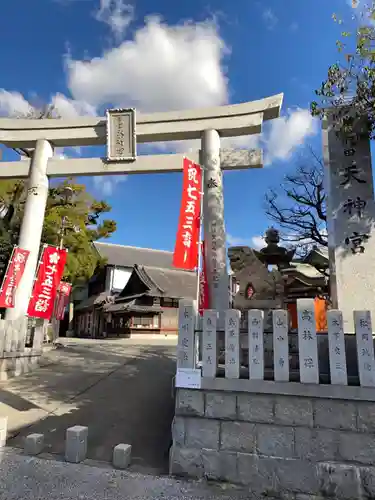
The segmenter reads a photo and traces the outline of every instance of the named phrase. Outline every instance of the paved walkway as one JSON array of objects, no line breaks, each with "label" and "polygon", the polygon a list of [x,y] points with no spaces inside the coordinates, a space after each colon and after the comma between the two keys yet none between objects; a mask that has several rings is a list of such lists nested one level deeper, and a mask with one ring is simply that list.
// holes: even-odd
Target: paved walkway
[{"label": "paved walkway", "polygon": [[168,450],[170,439],[170,427],[173,416],[172,381],[175,371],[176,339],[163,339],[125,339],[99,340],[65,339],[66,348],[51,351],[45,355],[43,367],[31,373],[0,385],[0,416],[8,416],[9,446],[22,448],[24,436],[32,432],[44,433],[48,453],[63,455],[66,429],[74,425],[87,425],[89,430],[88,458],[100,461],[111,461],[113,447],[120,443],[133,444],[132,470],[149,473],[166,473],[168,466]]},{"label": "paved walkway", "polygon": [[81,464],[76,465],[57,461],[26,457],[8,450],[1,454],[0,499],[9,500],[45,500],[116,500],[253,500],[257,497],[228,485],[221,485],[199,481],[189,482],[167,477],[158,477],[113,470],[93,465],[89,466]]}]

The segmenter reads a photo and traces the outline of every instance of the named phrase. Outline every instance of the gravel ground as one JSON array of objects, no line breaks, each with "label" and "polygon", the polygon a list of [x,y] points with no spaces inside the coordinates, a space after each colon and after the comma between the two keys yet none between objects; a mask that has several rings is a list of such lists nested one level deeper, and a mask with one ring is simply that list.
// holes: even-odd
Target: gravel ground
[{"label": "gravel ground", "polygon": [[212,500],[216,499],[229,500],[255,500],[259,498],[247,492],[228,485],[223,485],[201,481],[185,481],[167,477],[158,477],[114,470],[93,465],[75,464],[69,464],[64,462],[24,456],[16,451],[9,448],[2,452],[1,461],[0,490],[0,499],[13,500],[87,500],[154,500],[158,499],[169,500]]}]

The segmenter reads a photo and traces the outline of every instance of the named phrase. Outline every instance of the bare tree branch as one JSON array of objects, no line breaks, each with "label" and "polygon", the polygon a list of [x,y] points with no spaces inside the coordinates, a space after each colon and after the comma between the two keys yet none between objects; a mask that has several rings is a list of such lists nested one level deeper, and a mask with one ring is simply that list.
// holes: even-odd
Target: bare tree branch
[{"label": "bare tree branch", "polygon": [[265,197],[265,210],[266,214],[273,224],[281,229],[283,239],[292,243],[296,243],[299,248],[315,245],[327,247],[326,212],[324,185],[324,165],[322,160],[310,147],[306,148],[307,155],[301,157],[294,173],[286,175],[280,188],[270,188]]}]

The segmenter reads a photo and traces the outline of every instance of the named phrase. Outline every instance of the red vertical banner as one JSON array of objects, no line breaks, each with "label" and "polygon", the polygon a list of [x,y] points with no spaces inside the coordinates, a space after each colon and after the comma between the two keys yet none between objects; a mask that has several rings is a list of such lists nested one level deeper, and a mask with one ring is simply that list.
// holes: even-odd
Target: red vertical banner
[{"label": "red vertical banner", "polygon": [[37,317],[45,319],[50,319],[53,313],[57,291],[62,277],[66,261],[67,253],[66,249],[61,249],[50,246],[46,246],[42,253],[41,259],[28,308],[27,314],[32,317]]},{"label": "red vertical banner", "polygon": [[57,320],[63,320],[66,307],[69,301],[69,297],[71,292],[72,284],[64,282],[60,282],[56,299],[55,311],[54,315]]},{"label": "red vertical banner", "polygon": [[17,288],[23,275],[30,251],[15,247],[12,253],[0,292],[0,308],[14,308],[15,304],[15,300],[14,299]]},{"label": "red vertical banner", "polygon": [[198,307],[200,315],[203,315],[203,311],[209,308],[209,292],[207,278],[206,262],[204,246],[204,242],[202,242],[201,247],[202,268],[200,273],[199,280],[199,305]]},{"label": "red vertical banner", "polygon": [[198,265],[198,250],[200,226],[200,216],[202,181],[202,173],[200,165],[194,163],[188,159],[184,157],[183,170],[183,187],[178,229],[177,233],[173,259],[173,266],[179,268],[189,270],[195,269]]}]

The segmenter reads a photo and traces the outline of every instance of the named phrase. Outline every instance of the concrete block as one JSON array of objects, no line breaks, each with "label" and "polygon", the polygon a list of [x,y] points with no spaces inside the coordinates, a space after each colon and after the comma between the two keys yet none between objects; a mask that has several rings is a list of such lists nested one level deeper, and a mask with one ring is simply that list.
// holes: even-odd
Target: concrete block
[{"label": "concrete block", "polygon": [[288,459],[265,457],[238,453],[238,475],[239,483],[250,486],[252,492],[269,497],[283,498],[283,494],[292,494],[301,493],[311,495],[319,495],[319,483],[316,471],[316,467],[314,463],[297,459]]},{"label": "concrete block", "polygon": [[295,440],[294,429],[290,427],[286,427],[272,426],[259,424],[257,427],[257,449],[259,454],[268,456],[292,458],[294,455],[294,446]]},{"label": "concrete block", "polygon": [[359,470],[356,466],[333,463],[322,463],[317,465],[317,471],[320,484],[320,488],[321,494],[325,497],[331,497],[340,499],[346,499],[350,500],[362,498],[361,491],[361,484]]},{"label": "concrete block", "polygon": [[220,449],[233,451],[253,453],[256,451],[256,428],[255,424],[244,422],[221,422],[221,438]]},{"label": "concrete block", "polygon": [[132,448],[131,445],[127,444],[120,444],[116,446],[115,446],[113,450],[113,467],[117,469],[126,469],[130,465],[131,459],[131,452]]},{"label": "concrete block", "polygon": [[176,404],[176,415],[187,415],[204,416],[204,391],[199,390],[177,389]]},{"label": "concrete block", "polygon": [[40,454],[43,451],[44,447],[44,434],[33,433],[25,437],[24,442],[24,451],[27,455],[31,455],[31,456]]},{"label": "concrete block", "polygon": [[303,494],[315,495],[319,494],[319,480],[316,470],[316,466],[313,462],[297,459],[288,459],[264,457],[260,457],[258,472],[265,479],[278,485],[278,490],[282,492],[305,493]]},{"label": "concrete block", "polygon": [[302,459],[317,461],[330,460],[336,460],[338,456],[339,440],[339,434],[337,431],[321,429],[297,428],[295,430],[295,448],[296,456]]},{"label": "concrete block", "polygon": [[6,446],[7,434],[7,429],[8,417],[1,417],[0,420],[0,448]]},{"label": "concrete block", "polygon": [[358,402],[357,404],[358,418],[357,423],[358,421],[358,430],[361,431],[371,433],[375,433],[375,403],[365,402]]},{"label": "concrete block", "polygon": [[77,425],[73,427],[67,429],[66,433],[65,454],[65,458],[67,462],[78,463],[86,459],[87,447],[88,431],[87,427]]},{"label": "concrete block", "polygon": [[356,405],[353,403],[341,401],[324,399],[317,399],[314,403],[314,423],[316,427],[338,429],[357,430],[357,414]]},{"label": "concrete block", "polygon": [[181,448],[181,447],[173,445],[170,452],[170,463],[169,470],[170,474],[180,476],[185,476],[197,478],[202,478],[204,475],[204,470],[202,456],[202,450],[198,449]]},{"label": "concrete block", "polygon": [[172,423],[172,437],[174,444],[182,446],[184,446],[185,440],[185,419],[186,418],[182,417],[175,416]]},{"label": "concrete block", "polygon": [[219,421],[206,419],[192,418],[186,418],[186,446],[190,448],[198,448],[196,449],[206,448],[216,450],[219,448],[219,429],[220,425]]},{"label": "concrete block", "polygon": [[226,481],[234,483],[238,483],[237,470],[237,454],[232,452],[227,452],[202,449],[202,455],[204,474],[207,479]]},{"label": "concrete block", "polygon": [[206,393],[205,396],[206,400],[205,409],[205,416],[210,418],[225,419],[235,419],[237,412],[236,395],[232,393],[222,393],[218,392],[216,393]]},{"label": "concrete block", "polygon": [[341,432],[339,439],[339,454],[344,461],[357,462],[363,464],[373,464],[375,459],[375,436],[366,434],[346,432]]},{"label": "concrete block", "polygon": [[307,427],[313,427],[313,409],[311,400],[306,398],[298,397],[293,397],[277,396],[275,403],[275,422],[282,425],[302,426]]},{"label": "concrete block", "polygon": [[270,395],[239,394],[237,398],[238,419],[250,422],[270,423],[274,423],[274,397]]},{"label": "concrete block", "polygon": [[[259,493],[263,492],[266,486],[262,477],[259,476],[258,471],[259,458],[256,454],[237,453],[237,465],[238,483],[244,485],[251,485],[251,489],[252,493]],[[269,485],[271,490],[272,485]]]},{"label": "concrete block", "polygon": [[367,498],[375,498],[375,467],[359,467],[360,478],[362,490],[366,497]]}]

